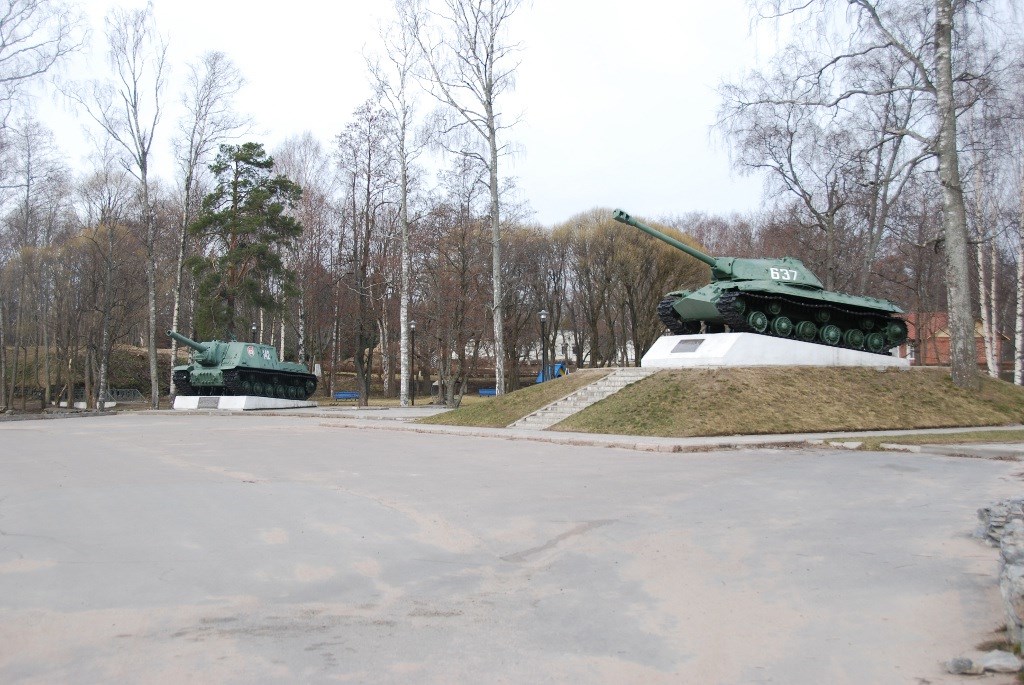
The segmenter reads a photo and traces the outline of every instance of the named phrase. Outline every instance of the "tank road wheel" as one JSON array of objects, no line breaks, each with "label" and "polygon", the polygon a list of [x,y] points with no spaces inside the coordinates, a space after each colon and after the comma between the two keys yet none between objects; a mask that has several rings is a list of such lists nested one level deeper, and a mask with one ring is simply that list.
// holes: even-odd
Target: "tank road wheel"
[{"label": "tank road wheel", "polygon": [[904,343],[907,338],[907,331],[906,324],[901,321],[893,320],[887,323],[885,330],[885,334],[890,346],[895,347]]},{"label": "tank road wheel", "polygon": [[879,332],[871,332],[866,336],[866,340],[865,342],[867,350],[877,354],[882,352],[885,348],[885,336]]},{"label": "tank road wheel", "polygon": [[831,317],[831,313],[826,309],[817,309],[814,314],[814,318],[819,324],[824,324],[830,321]]},{"label": "tank road wheel", "polygon": [[854,328],[848,330],[844,333],[843,340],[845,346],[854,349],[860,349],[864,346],[865,334],[859,329]]},{"label": "tank road wheel", "polygon": [[842,331],[838,326],[831,324],[825,324],[820,330],[818,336],[821,341],[827,345],[833,346],[838,345],[842,338]]},{"label": "tank road wheel", "polygon": [[288,398],[293,400],[298,399],[298,388],[290,384],[287,388],[287,394]]},{"label": "tank road wheel", "polygon": [[787,338],[793,333],[794,327],[792,322],[787,316],[776,316],[771,322],[771,330],[774,335],[783,338]]},{"label": "tank road wheel", "polygon": [[253,383],[247,379],[242,382],[241,386],[243,395],[253,395]]},{"label": "tank road wheel", "polygon": [[252,382],[252,394],[255,396],[263,396],[263,387],[262,383],[257,380]]},{"label": "tank road wheel", "polygon": [[859,322],[859,326],[862,330],[867,331],[872,331],[875,327],[875,320],[870,318],[866,317]]},{"label": "tank road wheel", "polygon": [[281,384],[280,379],[275,379],[274,391],[274,395],[278,398],[286,398],[287,395],[285,387]]},{"label": "tank road wheel", "polygon": [[768,318],[763,312],[756,310],[751,310],[746,317],[746,322],[752,330],[758,333],[764,333],[768,327]]},{"label": "tank road wheel", "polygon": [[817,325],[810,321],[802,321],[796,324],[795,330],[796,336],[803,341],[809,342],[813,340],[817,333]]},{"label": "tank road wheel", "polygon": [[768,313],[775,317],[776,317],[782,312],[783,308],[782,303],[776,300],[774,300],[768,303],[767,309]]},{"label": "tank road wheel", "polygon": [[305,381],[305,397],[302,399],[307,399],[312,396],[316,389],[316,384],[310,380]]}]

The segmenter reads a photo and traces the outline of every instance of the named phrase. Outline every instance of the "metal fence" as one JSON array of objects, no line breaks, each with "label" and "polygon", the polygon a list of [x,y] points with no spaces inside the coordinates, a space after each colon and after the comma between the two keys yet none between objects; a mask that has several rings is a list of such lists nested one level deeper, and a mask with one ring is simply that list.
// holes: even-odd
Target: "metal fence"
[{"label": "metal fence", "polygon": [[[140,403],[145,401],[144,397],[138,389],[132,388],[127,389],[109,388],[106,393],[103,399],[104,402],[114,402],[131,403],[135,402]],[[75,390],[75,401],[85,401],[85,393],[83,387]]]}]

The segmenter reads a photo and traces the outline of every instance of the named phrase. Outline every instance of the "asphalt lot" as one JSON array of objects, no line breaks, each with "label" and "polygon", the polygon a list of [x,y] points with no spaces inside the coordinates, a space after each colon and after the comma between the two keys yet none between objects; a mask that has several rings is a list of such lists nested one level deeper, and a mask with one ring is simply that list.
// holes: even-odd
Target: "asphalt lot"
[{"label": "asphalt lot", "polygon": [[[1023,464],[974,458],[788,447],[675,454],[452,434],[361,428],[318,417],[191,415],[164,412],[76,419],[0,423],[0,682],[257,682],[904,683],[967,682],[944,673],[940,663],[990,639],[1002,621],[995,550],[972,538],[976,508],[1021,492]],[[985,678],[986,683],[1015,682],[1005,676]]]}]

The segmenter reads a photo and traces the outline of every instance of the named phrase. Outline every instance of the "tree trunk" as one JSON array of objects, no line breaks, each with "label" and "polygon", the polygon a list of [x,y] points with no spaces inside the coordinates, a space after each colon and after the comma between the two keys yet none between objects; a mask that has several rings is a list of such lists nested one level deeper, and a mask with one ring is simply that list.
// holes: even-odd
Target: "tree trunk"
[{"label": "tree trunk", "polygon": [[1014,357],[1014,384],[1021,385],[1024,381],[1024,174],[1020,179],[1020,214],[1018,222],[1016,280],[1016,292],[1017,298],[1016,307]]},{"label": "tree trunk", "polygon": [[98,409],[103,411],[105,403],[105,398],[108,391],[108,377],[109,361],[111,354],[110,323],[113,299],[113,278],[115,261],[114,252],[116,247],[115,238],[115,227],[112,222],[105,226],[107,235],[107,252],[105,262],[105,266],[101,329],[100,363],[99,376]]},{"label": "tree trunk", "polygon": [[400,147],[400,168],[401,198],[400,217],[401,229],[400,322],[400,406],[405,407],[410,405],[409,385],[411,376],[409,315],[410,293],[410,273],[408,197],[408,164],[404,147],[404,135]]},{"label": "tree trunk", "polygon": [[43,293],[41,310],[43,315],[42,328],[42,346],[44,351],[43,360],[43,366],[44,388],[42,400],[44,408],[49,406],[52,400],[51,392],[52,378],[51,380],[49,318],[49,298],[48,294],[49,290],[49,269],[44,266],[43,279],[44,286],[41,289]]},{"label": "tree trunk", "polygon": [[[183,214],[178,239],[178,251],[176,264],[172,311],[172,330],[180,332],[179,327],[185,256],[186,256],[187,230],[190,200],[190,191],[188,187],[191,182],[187,177]],[[173,367],[176,363],[178,345],[177,340],[172,339],[170,345],[171,367],[171,374],[169,382],[169,392],[172,396],[177,393],[173,378]]]},{"label": "tree trunk", "polygon": [[340,334],[340,298],[341,286],[340,280],[336,287],[334,299],[332,323],[330,368],[329,393],[332,398],[337,386],[338,367],[340,363],[340,352],[339,348]]},{"label": "tree trunk", "polygon": [[92,355],[93,345],[91,340],[86,344],[85,351],[85,355],[83,367],[83,398],[86,410],[93,408],[93,386],[91,368],[92,370]]},{"label": "tree trunk", "polygon": [[386,316],[386,309],[382,312],[382,316],[378,322],[378,331],[380,342],[379,348],[380,350],[382,391],[383,397],[391,397],[391,384],[392,368],[390,348],[389,328]]},{"label": "tree trunk", "polygon": [[156,270],[155,253],[155,223],[150,203],[146,166],[143,163],[140,167],[140,176],[142,188],[144,218],[146,234],[146,274],[147,282],[148,334],[147,341],[151,391],[151,409],[159,409],[159,385],[156,340],[156,287],[155,274]]},{"label": "tree trunk", "polygon": [[979,299],[986,364],[989,375],[998,378],[998,371],[996,367],[995,352],[995,342],[996,335],[994,321],[995,310],[994,301],[991,296],[995,294],[989,290],[989,278],[994,279],[996,273],[987,273],[986,265],[985,242],[980,239],[976,247],[979,294]]},{"label": "tree trunk", "polygon": [[490,155],[489,172],[490,212],[492,259],[492,280],[493,298],[492,311],[493,319],[496,395],[505,394],[505,362],[504,317],[501,268],[500,217],[498,174],[498,153],[493,105],[488,98],[486,105],[488,129],[488,141]]},{"label": "tree trunk", "polygon": [[296,347],[296,361],[308,365],[311,373],[313,370],[313,365],[308,358],[306,347],[306,324],[307,314],[305,301],[306,301],[305,279],[303,279],[303,284],[298,295],[298,325]]},{"label": "tree trunk", "polygon": [[7,410],[10,406],[7,400],[7,365],[6,342],[6,328],[5,323],[6,319],[5,304],[5,300],[0,291],[0,410]]},{"label": "tree trunk", "polygon": [[20,284],[18,292],[13,347],[15,353],[14,358],[14,362],[11,375],[9,394],[7,403],[8,407],[15,407],[14,398],[19,370],[20,355],[19,352],[22,346],[23,338],[22,328],[25,293],[25,269],[24,262],[20,264],[21,272]]},{"label": "tree trunk", "polygon": [[939,117],[939,134],[936,146],[942,195],[946,279],[947,283],[951,365],[951,376],[954,384],[961,388],[976,389],[979,383],[969,280],[970,269],[969,246],[966,213],[957,152],[957,123],[953,87],[952,62],[952,37],[953,15],[952,0],[936,0],[936,28],[935,33],[937,113]]},{"label": "tree trunk", "polygon": [[[1013,382],[1018,385],[1024,384],[1024,356],[1022,352],[1024,348],[1024,234],[1018,236],[1018,242],[1016,272],[1016,311],[1014,345],[1014,371]],[[1020,228],[1024,232],[1024,225]]]},{"label": "tree trunk", "polygon": [[279,341],[279,359],[284,362],[285,356],[285,318],[282,312],[279,329],[280,336]]}]

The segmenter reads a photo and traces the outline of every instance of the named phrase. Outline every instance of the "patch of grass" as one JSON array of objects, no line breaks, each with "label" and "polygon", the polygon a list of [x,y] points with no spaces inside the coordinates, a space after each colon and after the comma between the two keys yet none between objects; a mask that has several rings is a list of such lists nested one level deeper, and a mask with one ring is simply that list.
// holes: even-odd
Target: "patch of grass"
[{"label": "patch of grass", "polygon": [[564,397],[610,373],[611,369],[583,369],[569,375],[531,386],[499,397],[487,398],[469,405],[451,411],[420,419],[417,423],[485,427],[504,427],[548,404]]},{"label": "patch of grass", "polygon": [[954,387],[947,372],[938,369],[878,370],[869,368],[755,367],[750,368],[665,370],[633,385],[558,424],[554,429],[581,432],[676,437],[755,434],[935,428],[943,427],[1004,425],[1024,422],[1024,389],[999,381],[984,378],[980,391],[970,392]]},{"label": "patch of grass", "polygon": [[[397,408],[401,407],[400,397],[382,397],[372,393],[368,400],[368,407],[378,407]],[[354,400],[333,400],[328,395],[328,399],[312,398],[317,400],[319,407],[358,408],[358,403]],[[475,395],[466,394],[462,400],[462,406],[471,405],[488,400]],[[415,407],[421,407],[433,406],[431,395],[424,396],[417,395]]]},{"label": "patch of grass", "polygon": [[1004,443],[1024,442],[1024,429],[1008,429],[1004,430],[973,431],[966,433],[937,433],[906,435],[874,436],[864,439],[860,450],[879,451],[882,443],[890,444],[913,445]]}]

